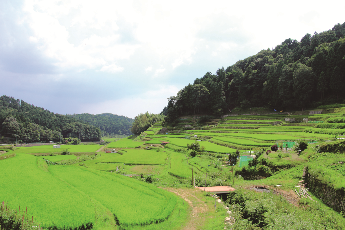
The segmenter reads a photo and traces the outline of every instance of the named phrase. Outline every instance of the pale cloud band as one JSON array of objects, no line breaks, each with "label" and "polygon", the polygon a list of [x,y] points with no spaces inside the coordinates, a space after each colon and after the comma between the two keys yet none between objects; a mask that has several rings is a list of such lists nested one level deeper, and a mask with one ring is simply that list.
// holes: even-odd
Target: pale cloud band
[{"label": "pale cloud band", "polygon": [[[217,68],[226,67],[263,49],[272,48],[288,38],[300,40],[306,33],[322,32],[331,28],[337,23],[344,23],[343,14],[345,10],[345,3],[337,1],[329,1],[325,4],[309,1],[291,1],[287,2],[271,1],[115,1],[100,0],[96,1],[78,0],[69,1],[65,0],[2,0],[0,6],[0,80],[7,86],[2,93],[15,97],[60,113],[76,113],[74,104],[78,103],[79,112],[87,111],[88,105],[99,110],[92,109],[93,113],[109,112],[107,108],[115,108],[124,115],[150,111],[160,112],[166,104],[166,98],[177,93],[179,89],[201,77],[207,72],[215,72]],[[57,108],[51,103],[44,102],[38,98],[60,98],[59,101],[71,101],[73,105],[62,104]],[[161,88],[172,94],[159,98],[160,94],[150,98],[146,92],[154,92]],[[51,90],[42,89],[37,79],[41,79]],[[170,86],[176,90],[167,90]],[[152,101],[146,103],[143,98]],[[99,107],[93,102],[98,101]]]}]

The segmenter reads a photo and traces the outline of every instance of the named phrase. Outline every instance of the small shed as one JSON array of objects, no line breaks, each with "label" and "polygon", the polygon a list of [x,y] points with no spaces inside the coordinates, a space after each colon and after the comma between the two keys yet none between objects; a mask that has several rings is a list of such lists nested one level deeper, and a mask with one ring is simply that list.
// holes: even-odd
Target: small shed
[{"label": "small shed", "polygon": [[166,146],[164,145],[169,144],[169,142],[162,142],[161,145]]}]

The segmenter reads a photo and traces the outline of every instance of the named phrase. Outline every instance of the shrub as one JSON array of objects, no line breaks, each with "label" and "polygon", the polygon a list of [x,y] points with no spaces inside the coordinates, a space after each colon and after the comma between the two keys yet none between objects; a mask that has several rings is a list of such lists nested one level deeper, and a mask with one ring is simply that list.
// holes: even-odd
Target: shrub
[{"label": "shrub", "polygon": [[320,152],[326,152],[337,153],[341,153],[345,152],[345,142],[343,139],[342,141],[338,141],[329,143],[326,143],[320,146],[319,149]]},{"label": "shrub", "polygon": [[229,158],[229,164],[232,165],[236,165],[240,154],[239,150],[237,149],[235,153],[230,153]]},{"label": "shrub", "polygon": [[154,182],[153,181],[151,176],[148,176],[145,180],[145,182],[150,183]]},{"label": "shrub", "polygon": [[294,151],[299,152],[301,152],[305,150],[305,148],[306,150],[308,146],[307,142],[303,141],[297,141],[294,147]]},{"label": "shrub", "polygon": [[276,145],[272,145],[271,148],[271,150],[276,152],[278,150],[278,146]]},{"label": "shrub", "polygon": [[196,142],[195,143],[187,144],[187,149],[190,150],[190,155],[191,157],[195,157],[198,153],[199,152],[201,151],[200,144]]},{"label": "shrub", "polygon": [[62,155],[70,155],[70,151],[68,149],[64,149],[61,154]]}]

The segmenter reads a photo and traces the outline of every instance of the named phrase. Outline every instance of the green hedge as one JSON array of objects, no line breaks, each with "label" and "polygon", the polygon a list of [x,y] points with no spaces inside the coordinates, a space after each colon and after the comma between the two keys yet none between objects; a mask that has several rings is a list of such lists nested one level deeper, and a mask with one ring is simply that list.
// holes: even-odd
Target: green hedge
[{"label": "green hedge", "polygon": [[322,152],[340,153],[344,153],[345,151],[345,140],[340,140],[342,141],[337,141],[326,143],[321,145],[319,151]]}]

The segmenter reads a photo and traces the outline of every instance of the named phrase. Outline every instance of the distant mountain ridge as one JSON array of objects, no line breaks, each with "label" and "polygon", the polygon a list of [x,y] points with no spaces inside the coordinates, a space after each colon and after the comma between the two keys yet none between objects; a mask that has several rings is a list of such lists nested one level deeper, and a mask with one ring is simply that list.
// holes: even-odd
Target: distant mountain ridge
[{"label": "distant mountain ridge", "polygon": [[102,132],[102,134],[106,136],[117,135],[132,135],[131,130],[132,125],[134,121],[134,119],[109,113],[98,114],[94,115],[93,114],[83,113],[84,114],[79,114],[67,115],[81,121],[86,122],[94,126],[99,127]]},{"label": "distant mountain ridge", "polygon": [[83,141],[99,141],[101,137],[101,132],[99,128],[69,116],[57,114],[44,109],[27,103],[22,100],[17,99],[4,95],[0,97],[0,141],[4,139],[21,142],[38,142],[59,141],[63,138],[73,137],[74,138],[79,138]]}]

